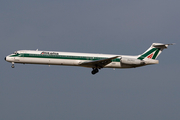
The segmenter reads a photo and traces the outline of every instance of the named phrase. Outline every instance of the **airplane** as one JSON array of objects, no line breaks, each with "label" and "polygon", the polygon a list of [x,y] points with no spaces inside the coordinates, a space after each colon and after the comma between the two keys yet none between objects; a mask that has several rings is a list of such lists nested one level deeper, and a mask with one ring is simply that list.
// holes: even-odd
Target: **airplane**
[{"label": "airplane", "polygon": [[13,53],[5,57],[5,61],[13,63],[12,64],[11,68],[15,68],[14,63],[31,64],[36,64],[55,65],[59,65],[74,66],[78,66],[92,68],[91,72],[93,75],[99,72],[100,69],[105,68],[134,68],[143,66],[148,65],[157,64],[160,62],[159,61],[155,59],[160,55],[160,53],[170,45],[174,45],[173,44],[153,43],[150,47],[150,48],[146,50],[143,54],[131,56],[125,55],[121,55],[101,54],[85,53],[65,52],[48,51],[30,50],[20,50]]}]

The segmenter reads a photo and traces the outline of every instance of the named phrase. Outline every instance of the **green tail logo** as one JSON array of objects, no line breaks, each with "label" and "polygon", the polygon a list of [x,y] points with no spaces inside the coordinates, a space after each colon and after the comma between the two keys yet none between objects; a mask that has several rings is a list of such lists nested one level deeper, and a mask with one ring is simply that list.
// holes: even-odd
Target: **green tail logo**
[{"label": "green tail logo", "polygon": [[159,53],[160,49],[156,48],[153,48],[147,51],[141,55],[140,56],[140,57],[136,58],[142,60],[146,58],[152,59],[156,59]]}]

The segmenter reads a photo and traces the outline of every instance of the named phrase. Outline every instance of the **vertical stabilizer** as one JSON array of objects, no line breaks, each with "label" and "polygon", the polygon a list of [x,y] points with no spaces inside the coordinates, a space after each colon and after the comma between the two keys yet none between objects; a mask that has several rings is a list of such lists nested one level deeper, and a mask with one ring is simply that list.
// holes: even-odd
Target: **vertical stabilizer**
[{"label": "vertical stabilizer", "polygon": [[174,44],[169,44],[157,43],[153,43],[148,50],[146,50],[143,54],[139,55],[137,59],[143,60],[144,59],[156,59],[164,49],[166,49],[169,45],[173,45]]}]

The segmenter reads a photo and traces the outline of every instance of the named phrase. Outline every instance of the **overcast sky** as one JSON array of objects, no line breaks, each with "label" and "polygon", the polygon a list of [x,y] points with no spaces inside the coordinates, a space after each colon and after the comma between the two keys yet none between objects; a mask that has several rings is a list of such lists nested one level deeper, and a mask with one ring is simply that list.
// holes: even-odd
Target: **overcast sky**
[{"label": "overcast sky", "polygon": [[[180,58],[179,54],[180,46],[180,0],[113,0],[109,1],[103,0],[64,0],[32,0],[28,1],[22,0],[9,1],[1,0],[0,5],[0,66],[0,120],[95,120],[176,120],[180,119],[180,66],[179,62]],[[45,50],[93,53],[102,53],[126,55],[135,55],[143,53],[153,42],[170,43],[176,43],[176,45],[170,46],[157,59],[161,62],[157,65],[147,66],[139,68],[127,69],[101,69],[99,73],[95,75],[91,75],[91,68],[61,66],[35,65],[28,65],[16,64],[14,69],[11,68],[11,63],[4,61],[4,57],[12,53],[17,50]]]}]

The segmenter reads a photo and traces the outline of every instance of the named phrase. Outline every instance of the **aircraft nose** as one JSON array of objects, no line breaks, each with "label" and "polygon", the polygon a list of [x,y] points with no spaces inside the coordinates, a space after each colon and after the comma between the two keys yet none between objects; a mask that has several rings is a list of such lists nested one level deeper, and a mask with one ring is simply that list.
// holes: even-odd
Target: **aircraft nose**
[{"label": "aircraft nose", "polygon": [[5,60],[6,62],[6,57],[4,58]]}]

